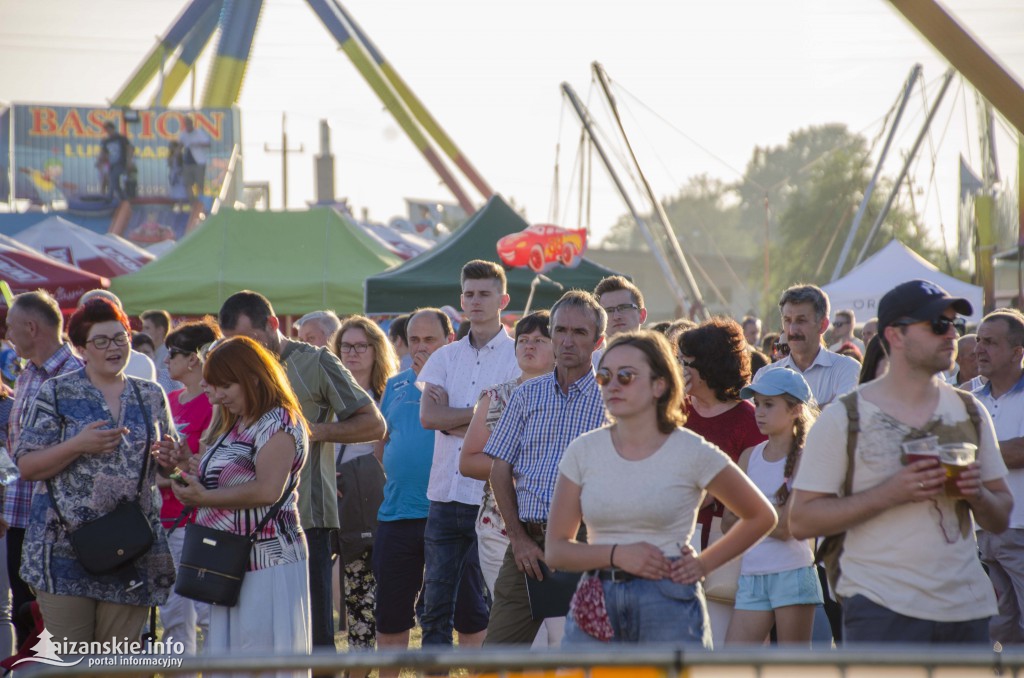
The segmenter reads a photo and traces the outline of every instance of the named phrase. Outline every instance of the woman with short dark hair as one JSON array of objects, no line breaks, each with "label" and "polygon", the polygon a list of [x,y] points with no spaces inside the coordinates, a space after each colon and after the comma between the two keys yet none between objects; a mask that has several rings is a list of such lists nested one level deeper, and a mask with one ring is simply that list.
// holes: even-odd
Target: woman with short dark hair
[{"label": "woman with short dark hair", "polygon": [[[23,479],[37,481],[32,494],[29,525],[25,537],[21,575],[35,589],[46,629],[55,637],[77,642],[109,641],[113,638],[139,640],[150,607],[164,603],[174,581],[174,566],[159,518],[160,502],[154,489],[157,465],[151,462],[150,447],[165,434],[177,437],[164,393],[156,383],[124,375],[130,351],[131,328],[123,311],[107,299],[99,298],[84,303],[68,322],[68,336],[86,364],[83,369],[46,381],[28,411],[15,454]],[[112,512],[122,500],[136,500],[154,535],[150,550],[114,571],[97,575],[86,569],[68,534]]]}]

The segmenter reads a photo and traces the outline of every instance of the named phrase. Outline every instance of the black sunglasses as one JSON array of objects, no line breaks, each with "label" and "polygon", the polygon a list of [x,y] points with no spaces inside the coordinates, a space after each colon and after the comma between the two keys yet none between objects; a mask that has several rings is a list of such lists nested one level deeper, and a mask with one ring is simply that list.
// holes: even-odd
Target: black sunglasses
[{"label": "black sunglasses", "polygon": [[925,322],[930,324],[931,331],[938,336],[942,336],[948,333],[949,329],[952,327],[956,328],[958,333],[960,333],[960,327],[965,321],[959,318],[949,318],[945,316],[939,316],[929,321],[907,319],[896,322],[894,326],[899,327],[903,327],[919,323]]},{"label": "black sunglasses", "polygon": [[774,351],[780,355],[784,356],[788,356],[790,353],[790,346],[786,343],[781,343],[777,342],[772,345]]},{"label": "black sunglasses", "polygon": [[[633,382],[639,374],[625,369],[620,369],[614,375],[620,385],[626,386]],[[607,386],[611,381],[613,376],[610,370],[606,368],[600,368],[595,375],[595,381],[602,387]]]}]

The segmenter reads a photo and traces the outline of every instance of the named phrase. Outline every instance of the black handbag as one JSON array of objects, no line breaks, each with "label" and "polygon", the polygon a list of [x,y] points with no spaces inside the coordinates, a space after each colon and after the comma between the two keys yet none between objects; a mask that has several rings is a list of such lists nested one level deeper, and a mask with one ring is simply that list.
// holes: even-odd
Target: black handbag
[{"label": "black handbag", "polygon": [[[135,497],[131,499],[122,498],[112,511],[80,526],[72,531],[60,510],[51,479],[46,481],[52,504],[59,520],[67,532],[72,547],[81,565],[90,573],[96,575],[110,574],[131,563],[149,551],[154,541],[153,529],[139,502],[148,468],[152,438],[152,428],[148,413],[143,403],[137,385],[129,379],[145,421],[147,432],[147,441]],[[63,423],[57,400],[57,393],[55,388],[55,411]]]},{"label": "black handbag", "polygon": [[[268,511],[252,533],[241,535],[191,523],[186,526],[181,556],[174,589],[175,593],[186,598],[211,604],[231,607],[237,604],[243,580],[248,566],[251,550],[261,530],[278,512],[295,488],[295,483],[290,483],[281,497]],[[170,532],[177,529],[178,525],[193,509],[187,506]],[[223,436],[213,450],[224,441]]]}]

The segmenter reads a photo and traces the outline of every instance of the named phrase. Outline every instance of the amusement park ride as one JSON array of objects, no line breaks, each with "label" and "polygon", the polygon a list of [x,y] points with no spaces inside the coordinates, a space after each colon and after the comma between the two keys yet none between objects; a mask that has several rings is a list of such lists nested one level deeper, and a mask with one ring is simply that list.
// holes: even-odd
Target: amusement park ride
[{"label": "amusement park ride", "polygon": [[[231,205],[240,193],[239,113],[237,107],[264,0],[190,0],[113,98],[110,110],[52,107],[12,112],[11,130],[52,134],[51,146],[72,134],[95,145],[105,120],[115,120],[143,145],[142,158],[156,168],[147,178],[140,168],[140,177],[163,190],[166,152],[160,145],[180,129],[185,113],[167,108],[197,66],[200,55],[215,42],[215,53],[206,76],[200,108],[196,111],[196,126],[216,133],[220,146],[219,196],[212,201],[172,215],[177,237],[197,227],[204,213],[216,210],[221,199]],[[468,217],[477,207],[455,174],[461,174],[486,201],[495,192],[338,0],[305,0],[308,5],[425,160],[436,173]],[[889,0],[1016,129],[1024,129],[1024,89],[936,0]],[[681,309],[696,317],[706,315],[700,290],[658,199],[648,189],[640,210],[623,194]],[[573,265],[585,249],[588,234],[537,224],[498,248],[505,265],[527,267],[539,274],[553,265]],[[61,184],[60,172],[50,173],[40,160],[38,169],[16,169],[12,163],[9,180],[11,198],[20,197],[15,181],[49,191]],[[129,200],[122,202],[112,217],[111,232],[123,233],[130,223],[143,242],[150,228],[153,238],[166,236],[167,224],[138,224]],[[563,89],[591,137],[589,113],[579,105],[578,98],[566,84]],[[594,70],[614,111],[615,104],[599,64]],[[80,164],[94,174],[93,159],[83,152]],[[983,231],[979,227],[978,252],[989,252]],[[979,259],[978,269],[983,275],[992,268]],[[69,167],[63,167],[63,181],[69,178]],[[154,92],[148,101],[140,101],[146,92]],[[698,267],[704,285],[710,281]],[[642,219],[641,210],[653,215]]]}]

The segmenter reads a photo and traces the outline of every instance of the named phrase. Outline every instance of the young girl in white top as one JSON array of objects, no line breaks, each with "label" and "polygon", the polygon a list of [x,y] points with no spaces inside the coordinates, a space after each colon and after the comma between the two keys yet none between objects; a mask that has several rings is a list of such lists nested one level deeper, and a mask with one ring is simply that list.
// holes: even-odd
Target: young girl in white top
[{"label": "young girl in white top", "polygon": [[[762,373],[757,381],[741,391],[742,398],[754,397],[756,425],[769,439],[742,454],[739,464],[753,482],[775,505],[779,518],[777,527],[761,542],[743,555],[735,608],[726,636],[726,644],[765,643],[773,624],[776,628],[778,642],[810,645],[815,607],[822,603],[822,589],[814,566],[811,542],[792,539],[788,527],[789,497],[791,484],[807,433],[817,413],[809,386],[800,373],[787,369],[775,369]],[[723,529],[727,531],[736,518],[727,514],[723,521]]]}]

